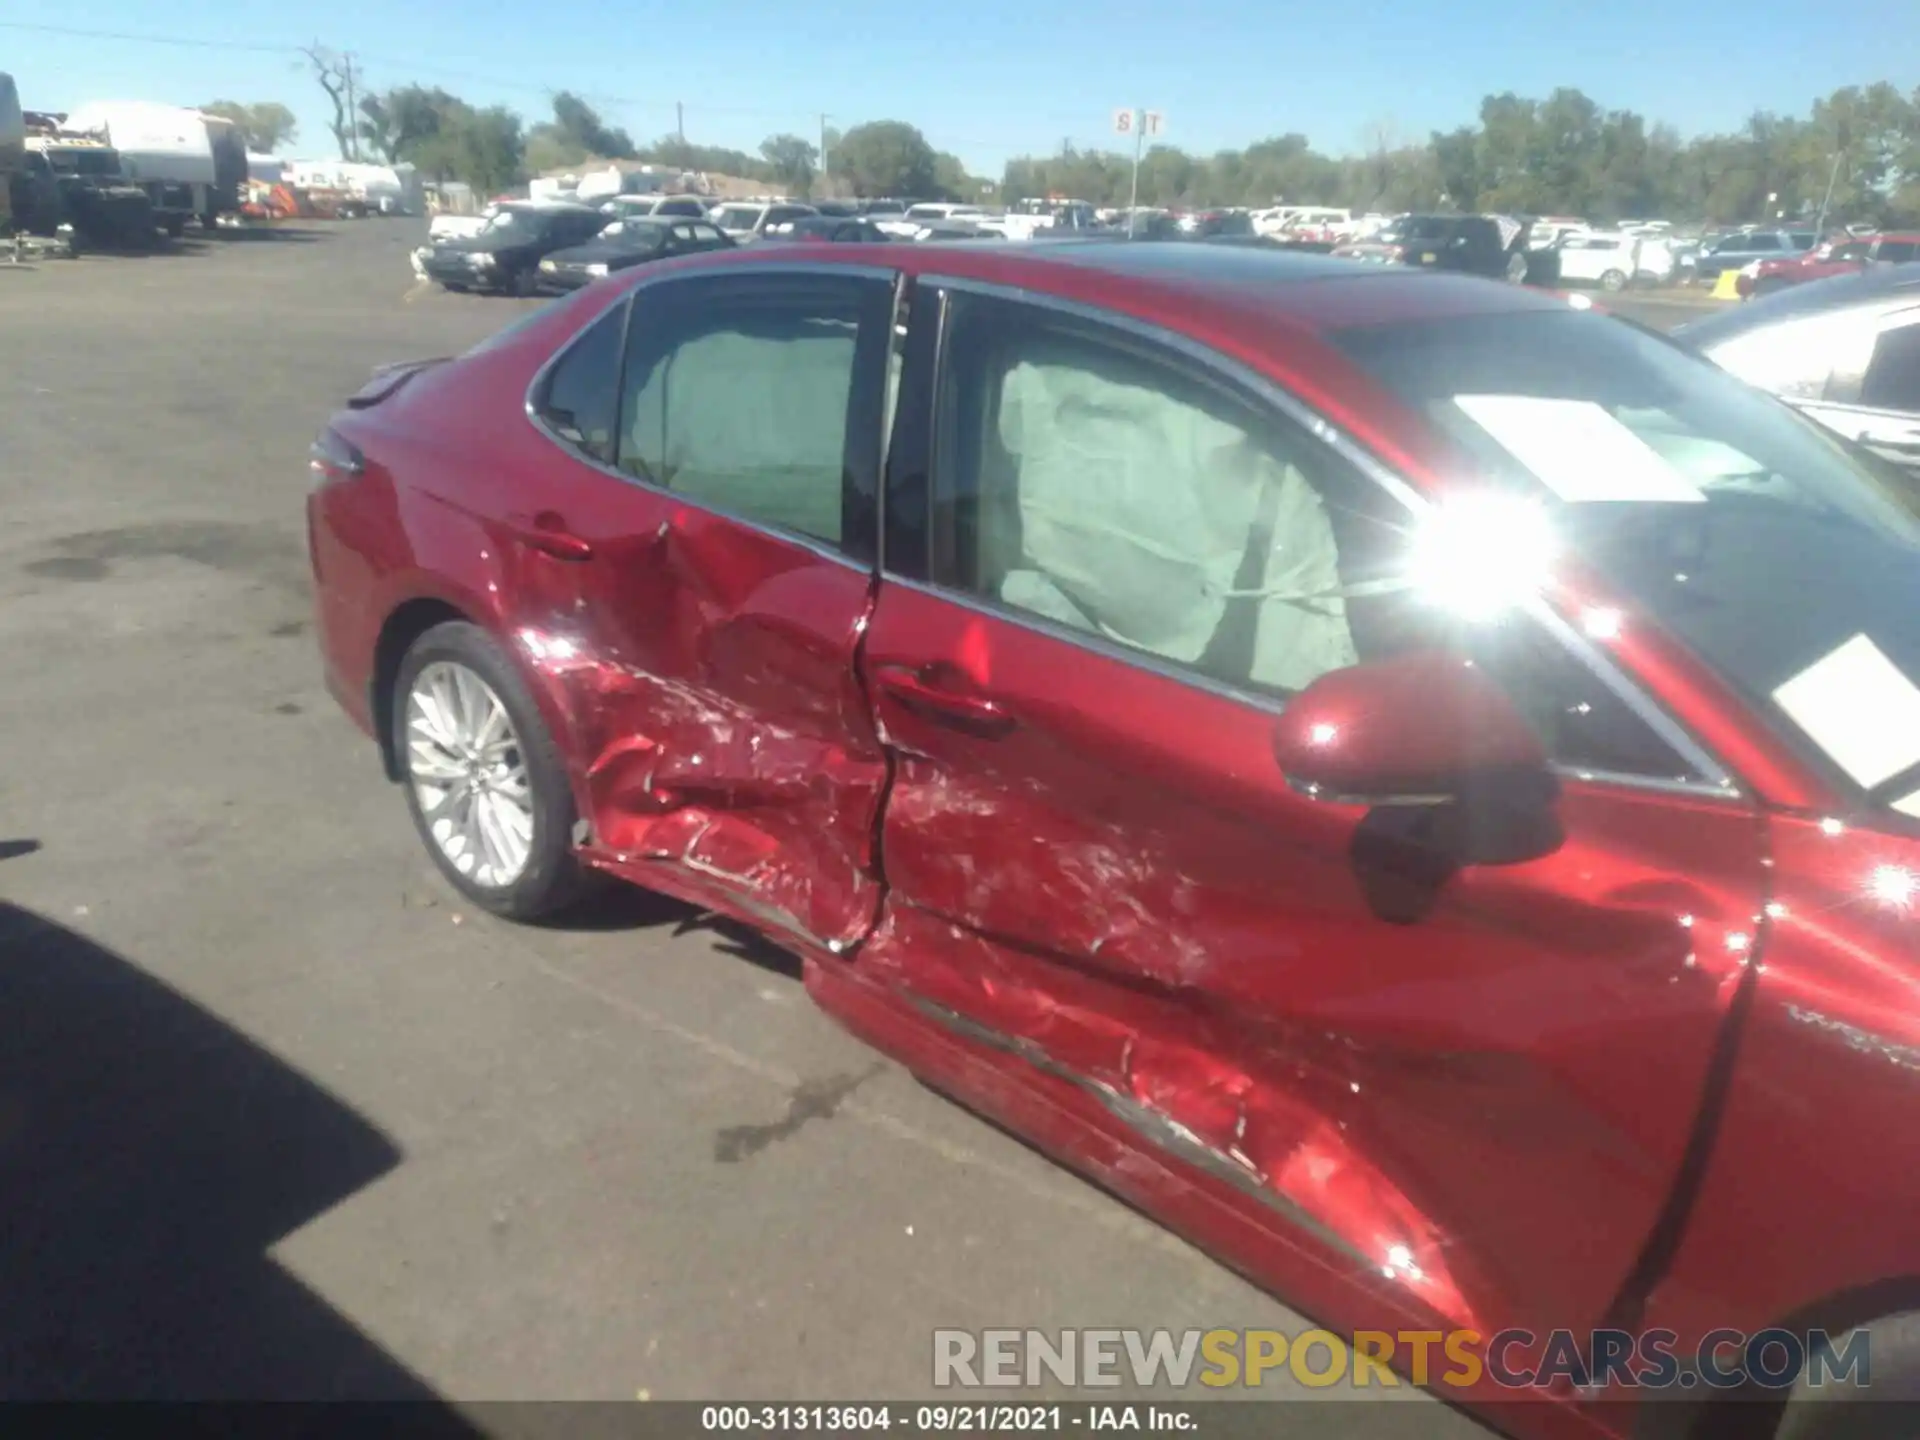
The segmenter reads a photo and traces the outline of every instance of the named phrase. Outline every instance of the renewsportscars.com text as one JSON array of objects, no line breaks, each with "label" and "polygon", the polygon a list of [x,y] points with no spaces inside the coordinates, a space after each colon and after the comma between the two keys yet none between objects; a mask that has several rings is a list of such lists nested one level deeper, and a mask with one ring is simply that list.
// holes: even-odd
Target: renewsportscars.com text
[{"label": "renewsportscars.com text", "polygon": [[1564,1382],[1583,1387],[1736,1389],[1745,1386],[1784,1391],[1803,1376],[1815,1389],[1842,1379],[1863,1388],[1871,1382],[1869,1335],[1855,1330],[1841,1347],[1824,1331],[1714,1331],[1691,1350],[1682,1351],[1677,1334],[1668,1330],[1525,1331],[1360,1331],[1349,1341],[1325,1329],[1281,1330],[1036,1330],[934,1331],[933,1385],[940,1388],[1092,1387],[1250,1388],[1288,1382],[1309,1388],[1417,1385],[1466,1390],[1487,1382],[1519,1391]]}]

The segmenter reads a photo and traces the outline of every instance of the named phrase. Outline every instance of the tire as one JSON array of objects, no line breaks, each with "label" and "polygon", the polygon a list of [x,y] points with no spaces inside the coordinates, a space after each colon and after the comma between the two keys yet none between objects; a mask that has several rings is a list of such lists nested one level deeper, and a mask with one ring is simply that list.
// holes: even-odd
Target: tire
[{"label": "tire", "polygon": [[532,267],[525,267],[514,272],[509,278],[506,288],[508,293],[517,298],[532,298],[538,293],[538,275]]},{"label": "tire", "polygon": [[1529,271],[1529,262],[1524,250],[1517,249],[1509,253],[1505,267],[1505,277],[1510,284],[1525,284]]},{"label": "tire", "polygon": [[1623,272],[1616,270],[1608,270],[1601,278],[1601,285],[1606,291],[1615,293],[1625,290],[1630,280]]},{"label": "tire", "polygon": [[1775,293],[1788,287],[1788,282],[1775,277],[1763,277],[1756,280],[1752,288],[1751,297],[1756,299],[1766,295]]},{"label": "tire", "polygon": [[[1831,1378],[1817,1390],[1803,1379],[1790,1390],[1774,1440],[1909,1440],[1914,1433],[1912,1405],[1920,1398],[1920,1312],[1908,1312],[1873,1321],[1864,1328],[1871,1333],[1871,1384],[1863,1388],[1851,1378]],[[1842,1352],[1857,1331],[1834,1337],[1834,1345]]]},{"label": "tire", "polygon": [[[512,662],[483,630],[462,620],[440,624],[418,638],[403,657],[396,677],[388,722],[415,828],[440,871],[463,896],[482,909],[522,922],[553,916],[573,905],[590,889],[589,877],[572,850],[576,810],[564,762],[527,688]],[[495,762],[489,767],[472,757],[488,736],[483,757]],[[476,779],[482,787],[477,795],[467,793]]]},{"label": "tire", "polygon": [[186,225],[186,217],[178,215],[171,215],[166,217],[163,223],[165,231],[170,240],[179,240],[184,236]]}]

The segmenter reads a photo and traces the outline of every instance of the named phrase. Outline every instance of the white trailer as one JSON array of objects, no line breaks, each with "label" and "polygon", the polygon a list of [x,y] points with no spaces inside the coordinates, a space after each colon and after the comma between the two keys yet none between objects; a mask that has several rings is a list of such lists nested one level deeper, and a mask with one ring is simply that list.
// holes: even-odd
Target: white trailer
[{"label": "white trailer", "polygon": [[8,74],[0,73],[0,236],[11,231],[11,193],[13,177],[24,171],[26,133],[23,113],[13,78]]},{"label": "white trailer", "polygon": [[205,117],[197,110],[137,101],[92,102],[70,111],[62,124],[67,131],[100,136],[118,152],[123,173],[130,182],[145,190],[152,200],[155,222],[176,238],[192,218],[213,213],[217,173],[212,143]]}]

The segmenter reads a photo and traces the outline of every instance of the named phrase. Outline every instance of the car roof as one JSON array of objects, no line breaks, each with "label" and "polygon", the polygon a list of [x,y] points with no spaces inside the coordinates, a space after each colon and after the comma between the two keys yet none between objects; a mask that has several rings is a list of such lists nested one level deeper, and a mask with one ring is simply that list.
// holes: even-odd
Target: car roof
[{"label": "car roof", "polygon": [[[883,264],[915,276],[935,275],[1042,293],[1179,327],[1198,319],[1232,330],[1275,325],[1311,333],[1354,326],[1500,312],[1565,310],[1566,299],[1526,287],[1457,274],[1378,266],[1282,249],[1089,237],[995,244],[918,242],[848,248],[828,243],[784,247],[780,263]],[[749,247],[684,262],[702,267],[767,263]]]},{"label": "car roof", "polygon": [[1695,347],[1715,345],[1777,321],[1876,301],[1920,303],[1920,275],[1910,266],[1892,266],[1813,281],[1745,302],[1738,307],[1676,328],[1672,333],[1675,339]]}]

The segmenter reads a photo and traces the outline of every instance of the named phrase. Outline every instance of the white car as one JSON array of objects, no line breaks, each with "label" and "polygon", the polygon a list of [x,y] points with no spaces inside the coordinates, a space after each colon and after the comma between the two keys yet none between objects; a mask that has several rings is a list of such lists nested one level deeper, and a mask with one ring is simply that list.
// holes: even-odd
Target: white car
[{"label": "white car", "polygon": [[497,207],[490,205],[480,213],[469,215],[449,213],[436,214],[430,219],[427,243],[413,250],[411,257],[413,271],[420,281],[429,279],[424,260],[436,244],[449,240],[469,237],[480,233]]},{"label": "white car", "polygon": [[978,225],[990,218],[988,211],[979,205],[940,202],[929,202],[912,205],[903,214],[875,221],[882,231],[897,238],[910,240],[917,239],[926,228],[954,223]]},{"label": "white car", "polygon": [[727,202],[712,208],[708,217],[711,222],[737,242],[745,243],[757,239],[772,225],[784,224],[819,214],[813,206],[792,202]]},{"label": "white car", "polygon": [[1569,234],[1560,243],[1560,280],[1564,283],[1596,284],[1609,291],[1623,290],[1633,282],[1639,270],[1642,241],[1640,237],[1619,232],[1588,231]]}]

